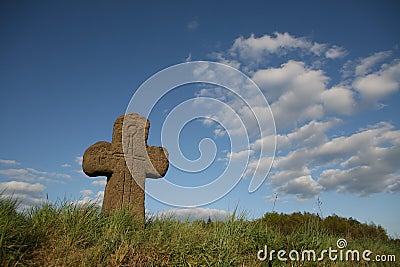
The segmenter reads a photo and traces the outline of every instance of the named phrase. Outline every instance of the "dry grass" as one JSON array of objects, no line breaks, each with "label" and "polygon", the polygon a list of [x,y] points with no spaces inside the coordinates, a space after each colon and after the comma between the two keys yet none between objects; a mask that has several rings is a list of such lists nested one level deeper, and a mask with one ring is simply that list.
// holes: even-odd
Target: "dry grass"
[{"label": "dry grass", "polygon": [[[323,227],[323,221],[316,215],[306,214],[293,216],[299,220],[290,222],[299,224],[293,229],[278,226],[279,215],[271,213],[256,221],[247,221],[244,216],[233,215],[226,223],[218,222],[206,223],[202,221],[190,222],[181,222],[166,218],[155,219],[144,226],[132,220],[130,214],[124,211],[117,212],[110,216],[102,215],[95,205],[76,206],[65,202],[54,204],[46,204],[23,213],[17,212],[17,203],[11,199],[0,199],[0,266],[7,266],[272,266],[324,266],[362,266],[363,262],[332,262],[327,259],[321,262],[289,262],[283,263],[275,259],[271,262],[257,260],[257,253],[266,244],[275,250],[312,249],[318,251],[336,246],[336,241],[341,236],[331,232]],[[381,254],[395,254],[399,258],[399,241],[389,239],[383,240],[372,237],[353,239],[349,235],[352,249],[368,249]]]}]

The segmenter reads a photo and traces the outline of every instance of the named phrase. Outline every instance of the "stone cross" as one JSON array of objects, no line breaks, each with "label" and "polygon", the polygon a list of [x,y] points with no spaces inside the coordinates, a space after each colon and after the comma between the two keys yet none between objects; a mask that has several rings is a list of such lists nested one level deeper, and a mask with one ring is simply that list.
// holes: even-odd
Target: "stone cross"
[{"label": "stone cross", "polygon": [[112,138],[112,143],[101,141],[96,143],[88,148],[84,153],[82,167],[84,172],[90,177],[101,176],[107,176],[107,181],[102,208],[102,212],[109,213],[115,210],[124,208],[132,212],[135,217],[140,220],[144,220],[145,213],[144,204],[144,200],[145,178],[160,178],[164,176],[169,166],[168,159],[168,154],[165,148],[161,147],[147,145],[147,141],[150,124],[148,120],[139,114],[132,113],[121,116],[115,120]]}]

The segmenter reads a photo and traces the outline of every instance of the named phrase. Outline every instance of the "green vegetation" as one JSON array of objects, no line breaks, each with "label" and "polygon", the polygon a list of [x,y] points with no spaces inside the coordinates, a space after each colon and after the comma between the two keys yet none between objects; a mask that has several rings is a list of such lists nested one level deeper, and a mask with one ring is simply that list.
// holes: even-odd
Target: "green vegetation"
[{"label": "green vegetation", "polygon": [[[326,256],[323,261],[294,261],[280,262],[275,254],[273,262],[257,260],[257,252],[267,244],[269,250],[299,250],[312,249],[319,252],[330,247],[337,250],[336,241],[340,238],[346,238],[348,244],[347,249],[372,250],[374,254],[395,255],[397,263],[400,259],[400,240],[390,239],[380,226],[361,224],[355,220],[331,216],[321,220],[317,215],[306,213],[296,213],[289,215],[273,213],[267,213],[263,218],[253,221],[247,221],[244,216],[234,215],[225,222],[181,222],[166,218],[154,219],[144,225],[131,220],[130,214],[124,211],[117,212],[110,216],[102,215],[95,205],[77,206],[63,202],[56,204],[45,204],[23,213],[17,212],[17,202],[11,199],[0,198],[0,266],[366,266],[366,262],[348,262],[332,261]],[[376,266],[396,266],[392,262]]]}]

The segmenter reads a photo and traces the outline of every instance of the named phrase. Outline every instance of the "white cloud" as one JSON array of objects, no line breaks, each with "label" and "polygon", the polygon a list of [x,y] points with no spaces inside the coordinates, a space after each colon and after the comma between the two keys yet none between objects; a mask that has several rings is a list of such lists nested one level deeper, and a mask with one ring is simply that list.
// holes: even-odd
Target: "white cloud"
[{"label": "white cloud", "polygon": [[[285,147],[289,152],[276,158],[268,183],[278,192],[296,195],[299,200],[312,198],[323,190],[335,190],[341,192],[350,192],[363,195],[386,191],[391,192],[397,192],[399,180],[399,176],[394,174],[400,170],[398,164],[400,157],[400,131],[394,131],[392,124],[382,123],[372,126],[350,136],[344,136],[328,139],[325,132],[339,124],[341,120],[334,119],[324,122],[313,121],[288,134],[278,136],[278,140],[285,140]],[[249,163],[246,175],[251,175],[257,164],[257,160]],[[271,163],[271,158],[262,158],[260,167],[267,166]],[[318,176],[318,172],[323,172],[317,180],[313,179],[312,175]],[[258,141],[252,146],[257,152],[257,145]],[[343,169],[334,169],[339,163]],[[360,179],[351,176],[359,175]],[[364,166],[371,166],[369,169]]]},{"label": "white cloud", "polygon": [[86,189],[80,191],[81,195],[81,198],[72,202],[72,204],[79,205],[95,204],[96,206],[101,207],[103,202],[104,196],[104,191],[98,191],[95,195],[94,192],[92,190]]},{"label": "white cloud", "polygon": [[320,44],[314,43],[303,37],[301,38],[295,37],[287,33],[281,33],[275,32],[273,37],[267,34],[263,36],[258,38],[252,33],[249,38],[240,37],[235,40],[230,50],[230,54],[233,56],[237,56],[239,59],[246,60],[254,60],[258,61],[263,58],[266,54],[273,53],[285,53],[291,50],[298,49],[307,50],[316,54],[319,55],[325,46]]},{"label": "white cloud", "polygon": [[81,190],[80,192],[83,197],[87,197],[93,194],[93,191],[88,189],[84,189],[86,190]]},{"label": "white cloud", "polygon": [[186,57],[184,61],[187,62],[193,61],[192,60],[192,55],[190,52],[187,57]]},{"label": "white cloud", "polygon": [[[288,75],[285,88],[281,90],[282,92],[277,101],[273,102],[271,106],[278,129],[296,126],[296,123],[320,118],[325,114],[320,99],[321,94],[325,91],[328,78],[322,71],[307,68],[303,62],[290,61],[280,67],[281,71],[286,72],[288,68],[289,70],[291,65],[296,65],[297,70],[294,75]],[[267,99],[268,97],[268,93],[266,93]]]},{"label": "white cloud", "polygon": [[288,63],[282,64],[280,68],[276,68],[260,69],[253,74],[252,79],[260,88],[266,96],[268,101],[271,103],[277,100],[281,95],[290,90],[293,78],[298,76],[304,73],[304,63],[296,61],[289,61]]},{"label": "white cloud", "polygon": [[361,60],[360,64],[356,66],[355,71],[355,75],[358,76],[362,76],[368,74],[373,67],[379,62],[383,60],[388,57],[391,53],[391,51],[385,51],[383,52],[378,52],[368,57]]},{"label": "white cloud", "polygon": [[194,30],[199,27],[199,21],[198,17],[193,18],[190,22],[189,21],[186,25],[186,28],[190,30]]},{"label": "white cloud", "polygon": [[98,191],[96,194],[96,199],[98,199],[99,203],[102,204],[104,197],[104,191]]},{"label": "white cloud", "polygon": [[78,156],[76,157],[75,158],[75,162],[80,165],[82,165],[83,157],[84,156]]},{"label": "white cloud", "polygon": [[[311,163],[318,166],[322,166],[332,164],[336,164],[342,162],[347,158],[357,153],[361,153],[372,147],[378,147],[381,143],[379,141],[387,143],[389,139],[383,138],[383,134],[391,131],[393,125],[386,123],[380,123],[370,128],[364,129],[357,133],[347,136],[342,136],[333,138],[317,146],[305,146],[295,150],[290,151],[286,156],[277,158],[276,163],[278,168],[284,168],[288,169],[295,168],[299,166],[304,166]],[[397,140],[398,136],[395,137]]]},{"label": "white cloud", "polygon": [[52,177],[64,179],[72,179],[72,176],[68,174],[60,173],[53,172],[48,174],[50,175],[48,176]]},{"label": "white cloud", "polygon": [[370,102],[376,102],[389,95],[399,90],[400,76],[400,61],[390,66],[384,65],[380,70],[376,72],[363,77],[359,77],[355,79],[353,83],[353,87],[359,92],[363,100]]},{"label": "white cloud", "polygon": [[247,158],[251,156],[254,152],[253,150],[242,150],[244,151],[236,152],[231,152],[227,153],[227,158],[231,160],[236,160],[244,158]]},{"label": "white cloud", "polygon": [[60,179],[70,179],[72,178],[71,175],[62,173],[52,172],[39,171],[35,169],[31,168],[26,168],[29,172],[37,176],[42,177],[50,177]]},{"label": "white cloud", "polygon": [[336,46],[334,46],[332,47],[326,51],[325,55],[327,59],[328,58],[333,59],[345,57],[347,55],[347,51],[342,47]]},{"label": "white cloud", "polygon": [[[299,143],[302,146],[315,146],[327,141],[326,131],[340,124],[341,120],[334,118],[327,121],[318,121],[314,120],[298,128],[287,134],[276,134],[277,142],[277,147],[278,151],[290,148],[295,149]],[[256,140],[252,145],[252,150],[259,151],[262,145],[266,147],[273,145],[275,136],[270,135],[260,139]]]},{"label": "white cloud", "polygon": [[316,121],[314,120],[309,122],[309,123],[302,126],[290,133],[286,135],[293,145],[300,144],[303,146],[310,146],[310,147],[314,146],[319,145],[327,141],[327,137],[325,133],[328,130],[333,128],[341,123],[341,120],[337,119],[338,118],[334,118],[326,121]]},{"label": "white cloud", "polygon": [[[353,132],[341,133],[333,130],[347,118],[341,115],[351,116],[364,109],[376,106],[384,98],[400,90],[400,62],[396,60],[388,61],[392,51],[379,52],[363,59],[349,60],[343,67],[346,75],[338,79],[327,64],[333,64],[329,59],[344,58],[349,53],[345,48],[335,45],[317,43],[307,38],[294,36],[287,33],[276,33],[257,37],[253,34],[247,38],[240,36],[228,51],[215,53],[217,59],[234,65],[249,74],[268,100],[274,115],[278,133],[276,137],[278,153],[269,180],[270,185],[280,192],[290,195],[296,195],[298,199],[311,198],[322,191],[327,190],[365,195],[381,192],[398,192],[400,186],[398,161],[399,163],[400,132],[391,124],[384,122]],[[252,175],[258,165],[257,156],[263,147],[273,148],[275,136],[271,134],[260,138],[251,122],[251,118],[243,108],[245,103],[230,98],[226,91],[213,91],[204,89],[201,94],[220,99],[233,108],[242,118],[252,138],[249,150],[243,149],[243,153],[251,153],[251,158],[245,175]],[[258,170],[268,172],[272,157],[264,155]],[[226,116],[223,111],[213,110],[212,114],[215,119],[224,118],[231,122],[231,117]],[[267,65],[275,54],[283,60],[274,66]],[[223,134],[217,126],[215,134]],[[291,55],[298,59],[287,60]],[[257,103],[256,97],[249,102]],[[334,118],[339,114],[343,120]],[[227,154],[237,156],[243,154]],[[251,99],[251,93],[246,94]]]},{"label": "white cloud", "polygon": [[[272,118],[271,112],[265,107],[266,103],[252,103],[252,101],[256,102],[255,98],[251,96],[252,92],[255,86],[249,90],[242,89],[240,92],[240,96],[249,101],[248,105],[252,105],[252,109],[249,108],[243,100],[236,95],[226,89],[218,88],[201,89],[197,95],[198,96],[204,97],[193,100],[194,108],[205,110],[213,115],[208,115],[208,118],[212,118],[216,122],[220,124],[214,127],[214,133],[216,137],[223,136],[227,133],[231,136],[245,136],[247,131],[253,134],[261,126],[274,124],[271,120]],[[215,105],[214,101],[209,101],[209,98],[217,99],[225,104]],[[255,120],[254,114],[262,114],[259,121]],[[203,123],[209,126],[212,121],[208,120],[203,120]]]},{"label": "white cloud", "polygon": [[195,207],[197,208],[171,209],[157,214],[157,217],[165,218],[169,218],[178,220],[183,221],[207,220],[209,217],[213,221],[225,221],[232,215],[228,211],[215,209],[203,208]]},{"label": "white cloud", "polygon": [[203,119],[202,122],[204,125],[209,126],[213,125],[215,122],[212,118],[211,116],[208,117]]},{"label": "white cloud", "polygon": [[[297,149],[291,150],[286,155],[277,157],[274,166],[274,172],[270,179],[270,185],[276,187],[277,191],[296,195],[300,198],[306,198],[318,193],[322,190],[330,190],[355,193],[362,196],[385,191],[391,192],[396,188],[400,176],[395,174],[400,171],[400,160],[400,131],[395,131],[390,123],[382,122],[368,128],[362,129],[357,133],[347,136],[336,137],[316,145],[299,143],[304,145]],[[299,191],[295,193],[294,186],[305,189],[304,195]],[[310,181],[312,174],[318,176],[317,172],[321,172],[317,180]]]},{"label": "white cloud", "polygon": [[290,52],[296,52],[298,56],[303,57],[307,55],[321,58],[313,62],[318,65],[321,65],[326,58],[333,59],[345,57],[348,53],[345,48],[335,45],[324,44],[311,41],[310,38],[304,37],[296,37],[286,32],[284,33],[275,32],[273,35],[266,34],[260,37],[256,37],[253,33],[247,39],[243,36],[238,37],[234,42],[232,46],[228,51],[227,56],[221,56],[219,57],[225,60],[229,57],[228,61],[234,60],[241,66],[248,65],[253,67],[265,61],[268,61],[268,56],[273,54],[282,56],[286,55]]},{"label": "white cloud", "polygon": [[393,190],[400,181],[400,176],[397,174],[400,169],[398,162],[400,162],[400,148],[399,144],[400,136],[400,131],[393,131],[391,125],[386,123],[381,123],[370,129],[365,129],[362,133],[371,133],[366,141],[355,151],[344,161],[340,164],[341,168],[334,168],[325,170],[317,181],[327,189],[335,189],[341,192],[347,192],[356,193],[360,195],[366,195],[386,191],[392,192]]},{"label": "white cloud", "polygon": [[46,183],[53,183],[62,184],[66,184],[66,182],[62,180],[58,180],[44,177],[45,176],[41,176],[37,178],[38,181]]},{"label": "white cloud", "polygon": [[73,178],[70,175],[61,173],[53,172],[38,171],[38,170],[31,168],[21,168],[19,169],[10,169],[0,170],[0,175],[4,176],[8,178],[21,180],[26,181],[32,181],[37,180],[49,182],[53,181],[55,179],[69,179]]},{"label": "white cloud", "polygon": [[280,187],[278,188],[278,192],[281,192],[286,194],[295,195],[300,200],[304,200],[312,198],[319,194],[322,190],[323,187],[314,180],[313,179],[310,175],[305,175],[307,176],[302,176],[292,179]]},{"label": "white cloud", "polygon": [[249,162],[243,176],[244,178],[249,177],[254,177],[252,176],[264,178],[263,177],[270,171],[270,167],[273,161],[273,157],[269,157],[263,157],[259,159],[257,157],[256,159]]},{"label": "white cloud", "polygon": [[214,52],[209,55],[209,56],[217,61],[221,63],[232,67],[236,69],[239,69],[241,65],[241,64],[238,60],[234,59],[229,59],[223,54],[225,53],[219,52]]},{"label": "white cloud", "polygon": [[[307,120],[321,118],[327,113],[334,115],[351,115],[362,107],[362,109],[398,90],[400,78],[398,63],[391,66],[384,64],[380,71],[364,76],[370,72],[376,64],[389,56],[391,51],[377,53],[360,61],[359,65],[355,66],[356,79],[348,81],[342,81],[330,88],[325,88],[330,78],[325,72],[318,68],[324,65],[311,63],[312,69],[304,62],[291,60],[277,68],[257,69],[257,64],[250,67],[241,67],[251,74],[254,81],[260,86],[272,107],[278,126],[289,127],[292,120],[294,126]],[[238,37],[225,57],[221,52],[219,57],[229,61],[237,61],[239,67],[250,58],[250,62],[265,61],[267,54],[276,53],[283,53],[295,49],[299,49],[299,54],[307,51],[316,55],[324,55],[329,58],[338,58],[347,55],[346,49],[337,45],[320,44],[303,37],[298,38],[286,33],[276,33],[272,35],[265,35],[258,38],[252,35],[248,38]],[[305,88],[293,82],[298,76],[305,76],[305,72],[310,75],[313,82],[324,82],[320,92],[311,92],[303,94],[302,90],[297,88]],[[299,95],[297,91],[306,98],[311,97],[309,101],[304,103],[303,108],[299,109],[293,102]],[[357,93],[361,96],[361,100],[368,104],[358,103],[359,99]],[[297,118],[292,116],[297,114]],[[300,98],[299,106],[302,99]]]},{"label": "white cloud", "polygon": [[214,132],[215,137],[221,137],[225,135],[226,133],[226,132],[222,127],[218,126],[216,126],[213,132]]},{"label": "white cloud", "polygon": [[62,164],[61,167],[66,168],[72,167],[71,166],[71,165],[66,163],[64,164]]},{"label": "white cloud", "polygon": [[37,194],[42,192],[45,188],[46,187],[39,183],[32,184],[24,182],[12,181],[8,182],[6,182],[0,183],[0,186],[1,190],[4,190],[17,193],[30,193]]},{"label": "white cloud", "polygon": [[5,165],[19,165],[20,163],[15,160],[1,159],[0,160],[0,164]]},{"label": "white cloud", "polygon": [[327,84],[330,79],[322,70],[316,70],[308,67],[304,62],[296,61],[289,61],[276,68],[260,69],[254,72],[252,79],[258,84],[268,100],[271,104],[272,109],[278,130],[286,129],[297,125],[300,123],[321,118],[327,113],[331,114],[350,115],[355,112],[357,105],[354,94],[351,90],[344,87],[335,86],[329,89],[327,88]]},{"label": "white cloud", "polygon": [[4,182],[0,183],[0,191],[4,197],[11,197],[20,201],[22,208],[28,208],[35,205],[42,203],[45,201],[42,197],[43,192],[46,187],[38,182],[33,184],[24,182],[14,181],[10,181],[8,182]]},{"label": "white cloud", "polygon": [[334,87],[321,93],[321,98],[324,104],[325,110],[330,113],[336,114],[340,114],[349,115],[355,112],[356,107],[356,103],[354,99],[354,95],[351,90],[344,87]]},{"label": "white cloud", "polygon": [[36,177],[36,176],[26,169],[6,169],[4,170],[0,170],[0,175],[6,176],[8,178],[18,179],[28,181],[33,181]]},{"label": "white cloud", "polygon": [[400,178],[397,178],[397,182],[393,183],[393,184],[388,186],[388,191],[391,193],[400,193]]},{"label": "white cloud", "polygon": [[275,144],[279,145],[278,149],[287,146],[289,141],[285,136],[279,135],[268,135],[258,139],[254,142],[251,145],[251,149],[255,151],[256,152],[260,152],[262,148],[263,149],[267,151],[273,151]]},{"label": "white cloud", "polygon": [[107,181],[105,180],[107,179],[103,179],[101,180],[96,180],[92,182],[92,185],[96,186],[100,186],[102,187],[106,186]]},{"label": "white cloud", "polygon": [[314,42],[310,49],[311,52],[316,55],[319,56],[327,49],[328,45],[324,44],[316,43]]},{"label": "white cloud", "polygon": [[335,190],[342,193],[354,193],[361,196],[366,196],[375,193],[386,192],[384,191],[393,192],[393,190],[400,181],[400,175],[383,174],[375,171],[373,166],[358,166],[350,169],[330,169],[323,172],[318,180],[318,183],[326,188],[326,190]]},{"label": "white cloud", "polygon": [[[251,74],[254,81],[260,86],[271,105],[278,126],[289,127],[292,121],[292,127],[307,120],[322,118],[327,113],[334,115],[352,115],[361,108],[367,107],[394,92],[398,91],[400,80],[400,67],[398,62],[391,65],[383,64],[380,70],[374,73],[370,73],[376,64],[389,56],[391,51],[380,52],[366,58],[351,62],[347,62],[348,68],[353,65],[355,69],[356,78],[340,82],[330,88],[325,88],[331,78],[321,69],[325,63],[317,64],[311,61],[309,65],[301,61],[290,60],[277,68],[257,69],[257,64],[252,63],[268,61],[268,54],[278,54],[296,50],[297,54],[310,53],[318,56],[322,55],[331,59],[343,57],[348,54],[345,48],[335,45],[321,44],[304,37],[296,37],[286,33],[274,33],[274,35],[265,35],[258,38],[253,34],[248,38],[242,36],[236,39],[227,53],[218,53],[220,58],[226,61],[235,61],[236,67],[242,66],[242,69]],[[308,92],[303,89],[307,88],[306,83],[301,84],[300,77],[310,76],[311,86],[320,83],[319,92],[313,91]],[[360,62],[355,67],[353,62]]]}]

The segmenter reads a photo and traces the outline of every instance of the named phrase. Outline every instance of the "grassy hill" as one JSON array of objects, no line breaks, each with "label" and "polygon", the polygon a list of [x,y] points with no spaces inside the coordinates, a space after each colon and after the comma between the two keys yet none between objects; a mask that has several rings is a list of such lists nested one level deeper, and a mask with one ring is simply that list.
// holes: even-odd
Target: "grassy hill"
[{"label": "grassy hill", "polygon": [[[0,197],[0,266],[399,266],[400,258],[400,240],[389,238],[383,228],[379,226],[363,224],[351,218],[347,219],[336,216],[330,216],[323,219],[314,214],[304,213],[294,213],[290,215],[274,213],[266,213],[263,218],[253,221],[246,220],[244,216],[233,215],[227,222],[181,222],[168,218],[160,218],[147,222],[145,226],[132,220],[130,215],[124,211],[117,212],[110,216],[102,215],[95,205],[78,206],[66,203],[45,204],[23,213],[17,212],[17,201]],[[278,250],[285,250],[288,254],[292,249],[301,253],[305,250],[315,250],[318,258],[323,250],[334,249],[338,250],[337,241],[341,238],[346,239],[347,245],[342,251],[344,256],[347,250],[372,251],[370,258],[380,255],[390,256],[390,262],[382,263],[361,261],[331,261],[326,253],[321,261],[290,260],[280,261],[277,255]],[[268,256],[263,262],[257,258],[258,252],[268,246]],[[276,251],[270,261],[269,256],[272,249]]]}]

